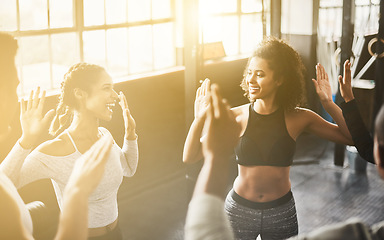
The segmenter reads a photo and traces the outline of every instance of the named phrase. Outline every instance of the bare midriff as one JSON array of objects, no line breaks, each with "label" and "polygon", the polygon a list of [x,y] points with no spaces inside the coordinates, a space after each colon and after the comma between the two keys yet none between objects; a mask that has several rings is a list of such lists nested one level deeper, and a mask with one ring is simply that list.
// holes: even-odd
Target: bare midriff
[{"label": "bare midriff", "polygon": [[248,200],[256,202],[267,202],[272,201],[278,199],[288,193],[291,189],[291,185],[289,177],[289,173],[290,167],[259,166],[245,166],[239,165],[239,175],[235,180],[233,188],[236,193],[242,197]]}]

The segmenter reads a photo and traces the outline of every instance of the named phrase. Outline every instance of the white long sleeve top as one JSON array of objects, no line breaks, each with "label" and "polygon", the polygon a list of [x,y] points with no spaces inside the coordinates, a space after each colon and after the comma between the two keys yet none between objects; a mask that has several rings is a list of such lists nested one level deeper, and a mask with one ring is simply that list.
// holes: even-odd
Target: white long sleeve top
[{"label": "white long sleeve top", "polygon": [[[119,187],[122,182],[123,176],[129,177],[133,176],[136,171],[138,163],[138,149],[137,140],[125,140],[122,150],[115,142],[113,145],[105,167],[105,172],[99,184],[89,198],[88,225],[89,228],[96,228],[105,226],[115,221],[118,217],[117,194]],[[65,156],[51,156],[35,150],[30,153],[23,163],[18,173],[17,169],[21,164],[14,162],[13,168],[9,166],[8,169],[13,169],[14,174],[10,177],[18,188],[37,180],[47,178],[51,179],[60,209],[62,208],[63,198],[63,193],[76,161],[82,155],[78,150],[69,133],[67,132],[75,148],[75,152]],[[102,134],[110,134],[108,130],[104,128],[98,128]]]}]

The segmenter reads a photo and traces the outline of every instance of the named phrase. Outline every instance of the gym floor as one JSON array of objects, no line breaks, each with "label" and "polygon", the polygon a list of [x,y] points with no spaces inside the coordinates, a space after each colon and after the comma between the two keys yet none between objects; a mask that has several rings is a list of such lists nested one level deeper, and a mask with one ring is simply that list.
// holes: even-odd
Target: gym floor
[{"label": "gym floor", "polygon": [[[368,225],[384,220],[384,210],[383,206],[384,194],[384,182],[379,178],[374,165],[368,163],[366,173],[361,173],[349,167],[347,155],[343,167],[337,167],[333,163],[334,144],[326,141],[309,136],[304,136],[298,140],[294,164],[291,169],[292,190],[296,201],[300,233],[308,232],[318,227],[346,220],[352,217],[358,217]],[[191,181],[186,178],[186,169],[177,173],[167,182],[133,197],[125,198],[123,192],[129,190],[121,186],[119,195],[120,223],[125,239],[140,240],[154,239],[175,240],[183,239],[183,229],[191,188]]]},{"label": "gym floor", "polygon": [[[292,189],[296,202],[300,233],[308,232],[318,227],[347,220],[352,217],[357,217],[369,225],[384,220],[384,210],[383,206],[384,194],[384,182],[379,178],[374,165],[367,163],[366,172],[358,172],[350,166],[347,155],[344,162],[344,167],[337,167],[333,163],[334,144],[311,136],[304,136],[298,139],[294,164],[291,168],[291,177]],[[163,240],[182,240],[184,235],[183,230],[186,213],[194,182],[197,176],[201,163],[194,166],[187,166],[167,177],[161,182],[148,186],[148,190],[132,195],[128,185],[125,181],[120,188],[118,197],[119,205],[119,222],[125,239],[136,240],[158,239]],[[46,224],[42,229],[36,229],[36,235],[42,236],[37,239],[47,239],[55,230],[53,225],[50,229]],[[233,162],[233,168],[230,173],[231,177],[228,182],[228,190],[237,173],[236,164]],[[57,224],[52,220],[51,225]]]}]

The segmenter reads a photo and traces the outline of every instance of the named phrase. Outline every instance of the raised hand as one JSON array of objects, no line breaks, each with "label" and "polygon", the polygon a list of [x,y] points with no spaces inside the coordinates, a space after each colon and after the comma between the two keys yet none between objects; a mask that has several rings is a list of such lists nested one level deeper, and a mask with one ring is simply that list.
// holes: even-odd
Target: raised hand
[{"label": "raised hand", "polygon": [[354,99],[351,82],[351,62],[350,64],[349,60],[346,60],[344,64],[344,77],[340,76],[338,78],[340,89],[341,96],[342,96],[346,103]]},{"label": "raised hand", "polygon": [[22,98],[21,101],[21,113],[20,117],[22,132],[22,136],[20,140],[20,144],[27,149],[32,148],[33,146],[41,135],[43,133],[48,130],[50,124],[54,116],[55,110],[52,109],[44,115],[43,113],[43,109],[45,101],[45,91],[42,92],[41,97],[39,97],[40,93],[40,86],[35,91],[31,91],[27,104]]},{"label": "raised hand", "polygon": [[328,75],[322,65],[318,63],[316,66],[317,80],[313,79],[312,80],[314,84],[316,91],[319,97],[321,102],[323,103],[327,102],[332,101],[332,94],[331,87],[329,81]]},{"label": "raised hand", "polygon": [[122,109],[125,127],[125,138],[129,140],[133,140],[136,139],[136,131],[135,133],[136,124],[134,119],[130,113],[130,112],[127,101],[125,95],[121,92],[120,92],[118,98],[119,96],[119,103]]},{"label": "raised hand", "polygon": [[238,141],[241,129],[240,123],[236,121],[236,116],[233,111],[231,111],[229,106],[225,99],[223,100],[219,92],[217,85],[212,85],[211,93],[208,97],[210,102],[207,112],[207,116],[204,127],[207,129],[207,135],[202,144],[203,154],[206,159],[210,157],[215,156],[215,160],[219,155],[219,159],[225,159],[225,162],[232,152]]},{"label": "raised hand", "polygon": [[199,118],[204,117],[209,104],[208,94],[210,90],[210,81],[207,77],[203,82],[201,86],[197,89],[196,94],[196,96],[194,106],[194,114],[195,118]]}]

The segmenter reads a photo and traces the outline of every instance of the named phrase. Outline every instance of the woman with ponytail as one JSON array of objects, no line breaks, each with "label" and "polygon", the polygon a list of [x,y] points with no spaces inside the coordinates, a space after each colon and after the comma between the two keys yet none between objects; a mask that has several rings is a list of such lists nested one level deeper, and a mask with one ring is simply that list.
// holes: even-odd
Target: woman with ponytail
[{"label": "woman with ponytail", "polygon": [[122,149],[114,142],[106,164],[105,171],[100,183],[95,190],[89,197],[88,226],[89,239],[123,239],[117,223],[118,219],[117,192],[124,176],[129,177],[133,176],[137,168],[138,158],[137,136],[135,131],[136,123],[130,113],[126,99],[122,92],[118,95],[113,89],[112,79],[104,69],[98,65],[83,63],[79,63],[72,66],[65,75],[61,87],[61,92],[54,119],[50,128],[50,132],[55,138],[40,145],[27,158],[23,166],[17,183],[19,187],[39,179],[48,178],[52,180],[59,206],[62,209],[63,197],[63,192],[76,162],[97,140],[106,135],[111,135],[108,130],[99,126],[99,120],[108,121],[112,119],[113,108],[118,99],[123,112],[125,127],[124,143]]}]

